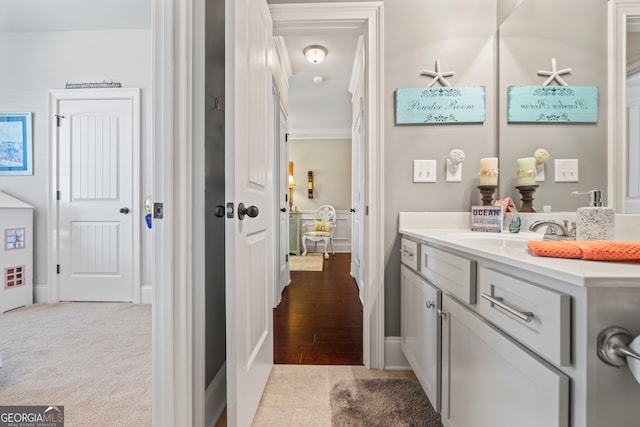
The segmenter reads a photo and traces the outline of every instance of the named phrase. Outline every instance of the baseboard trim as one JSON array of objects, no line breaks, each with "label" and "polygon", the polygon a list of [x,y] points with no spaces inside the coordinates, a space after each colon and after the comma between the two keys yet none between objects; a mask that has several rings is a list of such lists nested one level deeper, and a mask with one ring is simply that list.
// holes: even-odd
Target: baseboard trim
[{"label": "baseboard trim", "polygon": [[207,386],[205,394],[205,425],[209,427],[214,427],[221,414],[226,406],[227,399],[226,392],[226,361],[219,370],[209,385]]},{"label": "baseboard trim", "polygon": [[401,347],[401,337],[385,337],[385,351],[384,355],[385,365],[384,370],[411,370],[409,363],[403,353]]},{"label": "baseboard trim", "polygon": [[33,290],[34,298],[33,302],[36,303],[49,303],[49,290],[47,285],[35,285],[37,286],[33,286]]},{"label": "baseboard trim", "polygon": [[141,289],[141,298],[140,303],[143,304],[152,304],[153,298],[153,290],[152,286],[142,286]]}]

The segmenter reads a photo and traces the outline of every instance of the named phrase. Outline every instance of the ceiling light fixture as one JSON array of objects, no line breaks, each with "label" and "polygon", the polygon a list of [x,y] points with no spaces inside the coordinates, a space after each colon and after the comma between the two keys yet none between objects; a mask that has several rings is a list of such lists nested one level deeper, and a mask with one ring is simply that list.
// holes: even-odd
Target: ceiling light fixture
[{"label": "ceiling light fixture", "polygon": [[311,63],[317,64],[322,62],[327,54],[327,50],[325,47],[318,45],[310,45],[303,49],[305,58]]}]

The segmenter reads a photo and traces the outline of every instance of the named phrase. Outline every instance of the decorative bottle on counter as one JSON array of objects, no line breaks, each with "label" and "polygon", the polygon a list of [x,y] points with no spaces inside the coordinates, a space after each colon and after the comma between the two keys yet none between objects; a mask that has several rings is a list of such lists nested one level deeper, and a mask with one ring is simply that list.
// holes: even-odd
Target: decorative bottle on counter
[{"label": "decorative bottle on counter", "polygon": [[577,208],[576,235],[576,240],[614,240],[615,234],[615,213],[612,207],[602,207],[601,194],[601,190],[592,190],[587,192],[582,192],[576,191],[571,194],[588,194],[590,198],[588,207]]}]

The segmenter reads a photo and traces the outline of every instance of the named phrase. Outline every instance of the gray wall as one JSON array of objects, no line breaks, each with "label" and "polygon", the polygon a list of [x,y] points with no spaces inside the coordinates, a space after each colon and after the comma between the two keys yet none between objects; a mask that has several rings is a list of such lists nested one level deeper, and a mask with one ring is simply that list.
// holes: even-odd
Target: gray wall
[{"label": "gray wall", "polygon": [[225,205],[224,193],[225,171],[225,152],[224,113],[214,109],[214,98],[223,98],[225,87],[225,65],[224,46],[225,40],[224,1],[210,1],[206,2],[206,39],[205,86],[206,96],[205,125],[205,193],[206,225],[205,258],[206,262],[205,273],[205,297],[206,301],[205,328],[206,341],[205,346],[205,385],[208,386],[224,363],[226,357],[225,264],[224,244],[225,234],[224,218],[218,218],[213,215],[215,205]]},{"label": "gray wall", "polygon": [[[534,206],[540,212],[543,205],[550,205],[553,211],[572,211],[587,204],[587,197],[570,195],[571,191],[598,189],[603,191],[603,200],[607,200],[607,99],[608,95],[607,78],[607,2],[602,0],[526,0],[500,25],[499,50],[500,112],[499,145],[501,193],[520,202],[520,196],[516,189],[516,158],[531,157],[537,148],[546,148],[551,155],[546,165],[546,181],[538,183],[535,195]],[[571,86],[598,86],[598,123],[569,124],[555,123],[540,124],[507,123],[506,95],[509,86],[541,85],[547,77],[537,75],[537,70],[550,70],[553,56],[557,61],[557,69],[573,68],[571,73],[561,77]],[[579,159],[579,183],[554,183],[554,159]]]},{"label": "gray wall", "polygon": [[[579,184],[555,184],[548,178],[536,196],[535,205],[550,204],[554,210],[573,210],[584,201],[566,195],[574,189],[606,188],[606,145],[607,77],[606,60],[607,2],[603,0],[547,0],[499,1],[500,11],[496,0],[385,0],[384,4],[385,168],[385,288],[386,336],[400,335],[399,305],[399,239],[397,231],[398,211],[465,211],[480,200],[478,185],[479,158],[491,156],[500,156],[503,187],[508,187],[515,171],[515,158],[532,155],[534,150],[542,146],[548,150],[553,158],[579,158],[582,179]],[[536,71],[548,69],[552,57],[556,57],[561,68],[574,68],[567,80],[571,85],[599,86],[599,119],[596,125],[521,126],[506,124],[506,85],[535,85],[543,83]],[[444,70],[453,70],[457,74],[448,80],[453,86],[482,85],[486,86],[486,122],[480,125],[395,126],[393,94],[398,87],[425,87],[428,81],[418,75],[425,69],[432,69],[438,58]],[[445,183],[444,161],[451,148],[462,148],[466,153],[462,183]],[[437,184],[413,184],[411,172],[413,159],[434,159],[438,161]],[[502,23],[499,36],[508,38],[500,45],[511,50],[498,56],[498,22]],[[307,3],[321,0],[271,0],[270,3]],[[546,173],[553,175],[552,167]]]},{"label": "gray wall", "polygon": [[[351,206],[351,139],[289,139],[289,160],[294,163],[294,177],[296,184],[294,191],[293,204],[300,210],[314,210],[323,205],[328,204],[339,210],[349,210]],[[308,198],[308,170],[313,172],[314,189],[313,198]]]},{"label": "gray wall", "polygon": [[[0,112],[33,112],[33,176],[0,176],[0,190],[20,199],[34,206],[34,292],[36,296],[47,295],[47,276],[46,272],[47,254],[47,198],[49,186],[49,89],[64,89],[66,82],[95,82],[114,80],[122,83],[123,87],[137,87],[142,89],[141,148],[141,197],[151,194],[152,176],[150,155],[152,151],[150,134],[151,124],[151,62],[152,42],[150,29],[134,30],[84,31],[30,32],[0,33],[0,56],[2,63],[0,70]],[[151,233],[144,224],[144,217],[140,214],[141,244],[141,281],[143,287],[151,288]],[[47,302],[37,298],[35,302]]]}]

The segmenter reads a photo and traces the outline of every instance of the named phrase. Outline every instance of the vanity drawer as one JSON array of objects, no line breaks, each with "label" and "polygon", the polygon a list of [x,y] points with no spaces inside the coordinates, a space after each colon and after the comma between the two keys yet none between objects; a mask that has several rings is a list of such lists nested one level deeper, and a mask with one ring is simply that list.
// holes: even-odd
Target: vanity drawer
[{"label": "vanity drawer", "polygon": [[534,285],[521,279],[487,268],[481,267],[478,272],[478,312],[485,318],[524,344],[553,362],[561,366],[565,366],[571,364],[571,334],[570,317],[571,303],[570,296]]},{"label": "vanity drawer", "polygon": [[406,238],[401,238],[401,246],[400,250],[401,256],[401,262],[409,267],[415,271],[418,271],[418,243],[413,241]]},{"label": "vanity drawer", "polygon": [[472,304],[476,304],[476,262],[460,256],[422,244],[420,250],[421,258],[420,273],[440,289],[456,297],[465,303]]}]

